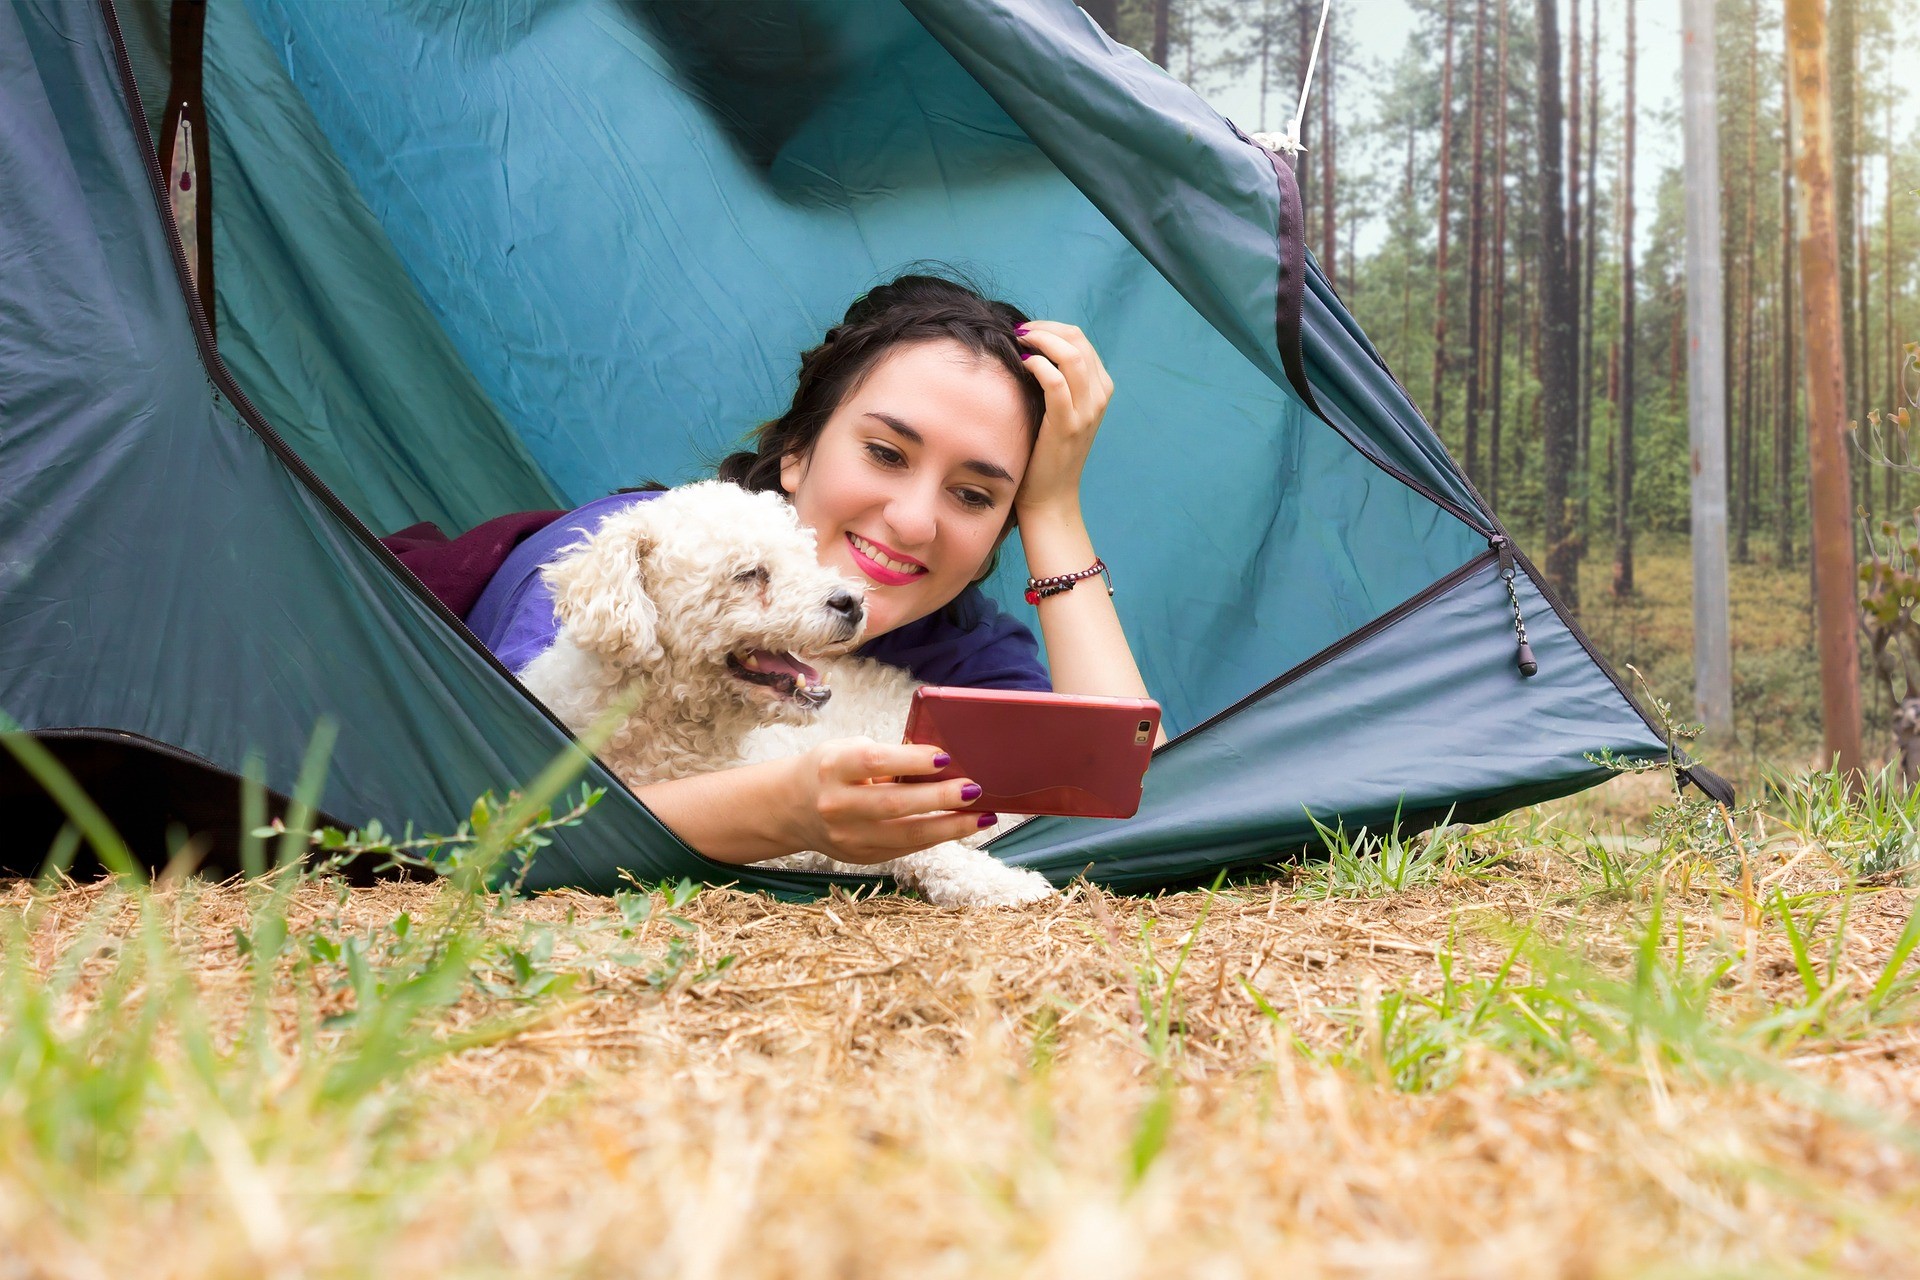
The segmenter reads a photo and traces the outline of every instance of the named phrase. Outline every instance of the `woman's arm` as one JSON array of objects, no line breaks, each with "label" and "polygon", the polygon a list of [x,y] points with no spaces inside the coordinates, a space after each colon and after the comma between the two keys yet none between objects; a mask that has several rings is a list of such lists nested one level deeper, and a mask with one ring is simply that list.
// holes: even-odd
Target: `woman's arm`
[{"label": "woman's arm", "polygon": [[[1041,578],[1079,572],[1091,566],[1097,554],[1083,520],[1079,494],[1081,473],[1114,387],[1091,343],[1076,326],[1034,320],[1020,331],[1031,350],[1026,364],[1045,392],[1047,411],[1016,503],[1022,542],[1032,577]],[[1053,687],[1057,692],[1122,697],[1149,697],[1104,579],[1091,577],[1076,584],[1073,589],[1045,597],[1037,605]],[[1167,741],[1163,728],[1157,741]]]},{"label": "woman's arm", "polygon": [[863,738],[829,740],[800,756],[646,785],[634,792],[653,813],[691,847],[716,861],[743,864],[803,851],[818,851],[844,863],[880,863],[939,843],[974,834],[993,821],[993,815],[950,812],[980,794],[966,778],[924,783],[899,780],[945,769],[948,761],[937,747],[914,744],[885,745]]},{"label": "woman's arm", "polygon": [[[1037,607],[1046,646],[1052,683],[1056,692],[1125,697],[1150,697],[1136,664],[1105,581],[1097,577],[1080,581],[1073,589],[1043,598]],[[1021,535],[1032,577],[1047,577],[1076,572],[1089,567],[1097,555],[1076,504],[1072,509],[1052,511],[1021,520]]]}]

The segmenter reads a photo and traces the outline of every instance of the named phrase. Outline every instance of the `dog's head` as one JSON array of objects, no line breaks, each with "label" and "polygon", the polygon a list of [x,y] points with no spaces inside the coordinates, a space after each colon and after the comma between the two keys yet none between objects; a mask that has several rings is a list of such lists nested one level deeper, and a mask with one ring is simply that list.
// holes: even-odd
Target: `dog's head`
[{"label": "dog's head", "polygon": [[814,534],[800,524],[785,498],[711,480],[676,489],[609,516],[592,536],[541,571],[553,595],[556,615],[574,642],[633,672],[647,671],[670,698],[718,688],[761,710],[770,719],[798,720],[827,700],[830,691],[802,657],[838,656],[854,649],[865,633],[864,587],[818,564]]}]

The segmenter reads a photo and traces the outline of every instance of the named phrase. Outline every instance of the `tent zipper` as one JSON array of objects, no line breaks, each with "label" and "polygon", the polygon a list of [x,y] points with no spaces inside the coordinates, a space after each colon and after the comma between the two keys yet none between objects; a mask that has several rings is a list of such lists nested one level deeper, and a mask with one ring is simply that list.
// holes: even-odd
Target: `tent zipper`
[{"label": "tent zipper", "polygon": [[[1590,638],[1579,625],[1551,584],[1523,552],[1509,542],[1510,553],[1553,612],[1589,657],[1608,678],[1625,701],[1656,736],[1667,742],[1669,754],[1681,770],[1682,777],[1701,786],[1703,791],[1720,798],[1731,807],[1734,793],[1730,785],[1696,763],[1673,742],[1668,730],[1650,716],[1621,679],[1611,664],[1594,646]],[[1696,775],[1703,775],[1706,781],[1697,780]]]},{"label": "tent zipper", "polygon": [[1528,640],[1525,622],[1515,583],[1517,571],[1514,548],[1504,534],[1496,533],[1489,538],[1489,544],[1498,559],[1501,579],[1510,603],[1517,642],[1516,665],[1523,678],[1537,675],[1538,665]]}]

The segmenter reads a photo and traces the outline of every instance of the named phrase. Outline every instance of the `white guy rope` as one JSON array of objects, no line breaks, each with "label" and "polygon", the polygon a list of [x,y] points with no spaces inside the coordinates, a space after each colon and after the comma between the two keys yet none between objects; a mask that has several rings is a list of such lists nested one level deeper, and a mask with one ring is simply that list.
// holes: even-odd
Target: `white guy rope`
[{"label": "white guy rope", "polygon": [[1301,127],[1321,46],[1330,7],[1331,0],[1322,0],[1322,10],[1311,49],[1309,62],[1294,115],[1285,134],[1253,134],[1254,140],[1272,151],[1290,154],[1298,154],[1308,150],[1301,141]]}]

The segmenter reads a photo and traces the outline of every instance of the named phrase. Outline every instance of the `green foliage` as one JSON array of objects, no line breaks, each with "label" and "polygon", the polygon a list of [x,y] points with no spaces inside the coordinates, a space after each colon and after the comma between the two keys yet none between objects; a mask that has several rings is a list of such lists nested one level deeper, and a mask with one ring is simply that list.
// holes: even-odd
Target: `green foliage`
[{"label": "green foliage", "polygon": [[1666,911],[1664,893],[1654,894],[1647,915],[1628,931],[1626,963],[1587,950],[1577,939],[1551,943],[1526,930],[1511,938],[1505,959],[1493,974],[1459,977],[1451,948],[1438,959],[1441,981],[1437,992],[1402,986],[1338,1012],[1352,1032],[1325,1060],[1397,1090],[1426,1093],[1453,1085],[1478,1057],[1495,1056],[1513,1066],[1528,1089],[1585,1087],[1607,1076],[1633,1078],[1661,1095],[1675,1080],[1716,1086],[1739,1080],[1775,1088],[1853,1120],[1861,1111],[1788,1071],[1778,1056],[1807,1042],[1844,1042],[1920,1016],[1909,960],[1920,945],[1920,910],[1911,915],[1891,955],[1867,983],[1857,986],[1842,971],[1844,920],[1823,947],[1815,943],[1828,907],[1813,912],[1777,893],[1768,908],[1789,941],[1802,988],[1799,996],[1769,1001],[1742,987],[1746,953],[1727,936],[1689,937],[1685,917]]},{"label": "green foliage", "polygon": [[1770,771],[1765,777],[1766,808],[1787,830],[1812,843],[1841,864],[1854,877],[1865,880],[1897,880],[1906,877],[1920,860],[1920,790],[1908,788],[1892,764],[1874,773],[1850,776],[1836,768],[1799,776]]},{"label": "green foliage", "polygon": [[1469,827],[1452,825],[1449,818],[1428,832],[1403,835],[1399,808],[1393,821],[1384,834],[1374,835],[1365,826],[1350,836],[1342,822],[1330,829],[1308,813],[1325,851],[1326,859],[1306,862],[1297,873],[1296,895],[1312,899],[1377,896],[1401,893],[1451,877],[1485,875],[1500,864],[1501,856],[1497,851],[1482,853]]},{"label": "green foliage", "polygon": [[1581,859],[1600,879],[1602,892],[1631,891],[1671,867],[1681,870],[1684,882],[1700,867],[1738,865],[1747,850],[1738,832],[1758,808],[1755,803],[1730,809],[1699,789],[1689,790],[1681,745],[1696,740],[1702,727],[1678,721],[1669,703],[1655,694],[1637,668],[1627,665],[1671,747],[1668,754],[1653,760],[1624,759],[1607,750],[1586,755],[1591,762],[1622,774],[1664,773],[1671,787],[1674,799],[1653,809],[1648,818],[1646,840],[1620,851],[1601,840],[1588,840]]},{"label": "green foliage", "polygon": [[[503,901],[518,893],[539,850],[550,845],[553,831],[578,824],[604,795],[604,789],[581,786],[569,807],[557,817],[549,804],[525,813],[516,810],[521,794],[512,791],[504,800],[489,792],[475,799],[467,819],[451,833],[416,835],[410,822],[398,836],[387,833],[376,818],[363,829],[346,831],[323,827],[305,834],[312,874],[322,876],[362,859],[371,860],[376,874],[408,868],[446,876],[474,876],[485,882],[497,867],[510,867],[513,871]],[[281,819],[252,830],[254,839],[301,842]],[[496,847],[488,836],[505,832],[504,841]]]},{"label": "green foliage", "polygon": [[1198,940],[1226,876],[1217,876],[1170,969],[1163,969],[1155,953],[1153,930],[1155,921],[1149,916],[1142,917],[1138,937],[1139,949],[1134,968],[1136,997],[1144,1049],[1153,1066],[1153,1091],[1136,1118],[1129,1147],[1128,1186],[1138,1186],[1164,1147],[1171,1131],[1177,1090],[1177,1061],[1187,1028],[1178,991],[1178,980]]}]

